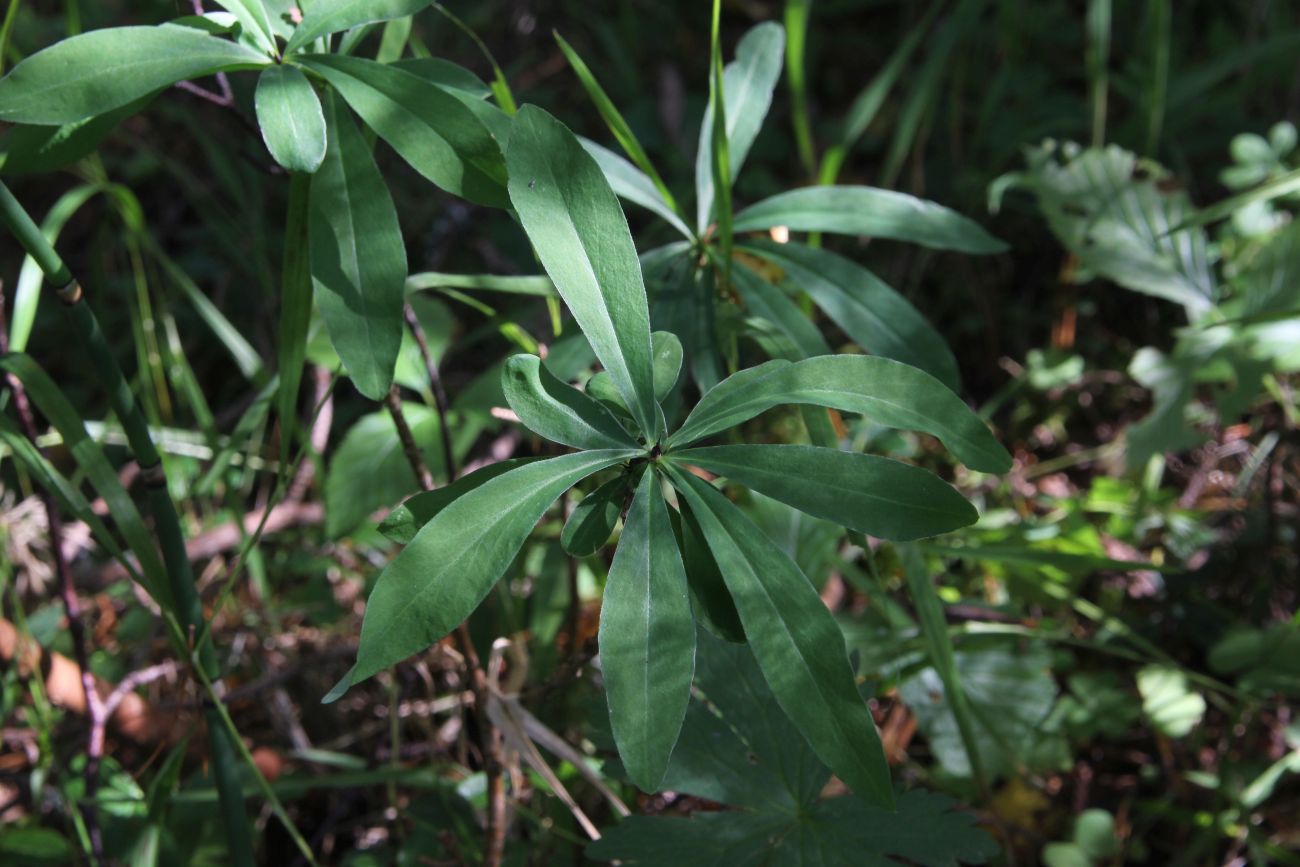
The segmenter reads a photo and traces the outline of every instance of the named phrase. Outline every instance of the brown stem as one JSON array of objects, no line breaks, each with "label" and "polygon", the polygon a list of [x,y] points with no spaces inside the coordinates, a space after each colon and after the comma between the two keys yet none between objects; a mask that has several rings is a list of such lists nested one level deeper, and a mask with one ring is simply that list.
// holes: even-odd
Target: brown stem
[{"label": "brown stem", "polygon": [[[103,750],[103,731],[110,713],[101,701],[91,672],[85,632],[75,588],[62,547],[63,527],[60,515],[48,493],[42,490],[39,495],[46,514],[48,531],[60,596],[65,609],[75,660],[80,669],[80,679],[91,721],[84,772],[86,789],[80,807],[91,844],[92,856],[96,863],[104,863],[102,839],[94,807]],[[22,383],[15,375],[7,374],[7,380],[14,397],[14,405],[24,434],[43,457],[45,452],[38,444],[38,431],[33,413]],[[0,281],[0,356],[9,353],[8,327],[3,286]]]},{"label": "brown stem", "polygon": [[410,427],[405,417],[397,385],[393,385],[385,398],[385,402],[394,423],[407,460],[422,490],[427,491],[432,490],[434,486],[432,476],[424,462]]},{"label": "brown stem", "polygon": [[[455,631],[468,672],[480,742],[480,747],[487,784],[488,805],[485,824],[486,840],[483,863],[484,867],[499,867],[503,859],[506,828],[506,805],[502,766],[502,735],[491,722],[488,712],[489,690],[487,674],[475,647],[466,622],[462,622]],[[423,460],[403,411],[397,387],[393,386],[386,398],[385,403],[393,420],[406,457],[422,489],[426,491],[434,489],[432,477]]]},{"label": "brown stem", "polygon": [[405,321],[415,340],[424,363],[435,401],[435,409],[439,417],[441,442],[448,481],[453,481],[458,477],[451,442],[451,433],[448,423],[449,403],[437,365],[432,356],[425,333],[412,306],[408,302],[404,307]]}]

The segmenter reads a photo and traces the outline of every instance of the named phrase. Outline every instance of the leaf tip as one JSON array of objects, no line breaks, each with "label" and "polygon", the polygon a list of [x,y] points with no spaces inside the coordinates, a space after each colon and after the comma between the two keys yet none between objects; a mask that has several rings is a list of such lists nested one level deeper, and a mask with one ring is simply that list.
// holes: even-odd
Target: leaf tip
[{"label": "leaf tip", "polygon": [[332,704],[344,695],[350,688],[353,684],[355,679],[356,666],[353,666],[335,685],[321,700],[322,705]]}]

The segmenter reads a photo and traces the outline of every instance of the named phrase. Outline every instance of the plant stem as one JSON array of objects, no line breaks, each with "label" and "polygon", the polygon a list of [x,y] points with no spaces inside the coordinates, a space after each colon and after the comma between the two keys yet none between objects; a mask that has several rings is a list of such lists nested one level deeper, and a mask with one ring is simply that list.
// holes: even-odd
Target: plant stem
[{"label": "plant stem", "polygon": [[448,421],[449,411],[448,398],[441,379],[439,370],[430,350],[425,332],[410,302],[404,305],[405,321],[415,340],[425,367],[434,398],[435,408],[439,419],[440,435],[446,474],[448,482],[455,481],[458,474],[451,441],[451,434]]},{"label": "plant stem", "polygon": [[[128,384],[76,279],[4,183],[0,183],[0,219],[38,264],[59,297],[90,358],[90,365],[124,430],[148,491],[147,500],[154,520],[178,620],[192,635],[206,625],[186,550],[179,516],[168,492],[165,468]],[[250,866],[254,863],[251,833],[244,807],[241,786],[233,759],[234,751],[216,709],[209,703],[204,703],[212,765],[226,831],[230,863]],[[213,646],[206,644],[198,656],[205,676],[220,688],[219,666]]]},{"label": "plant stem", "polygon": [[713,121],[711,133],[712,167],[717,234],[722,262],[720,289],[730,285],[732,245],[732,217],[731,176],[729,144],[726,128],[726,113],[724,80],[720,41],[720,22],[721,0],[714,0],[712,11],[710,101],[713,111]]},{"label": "plant stem", "polygon": [[787,37],[786,46],[786,74],[790,92],[792,121],[800,162],[806,174],[811,178],[817,174],[816,158],[807,103],[805,54],[808,22],[812,0],[787,0],[784,16]]},{"label": "plant stem", "polygon": [[422,491],[428,491],[434,488],[433,478],[421,455],[412,431],[403,411],[398,387],[395,383],[386,395],[385,404],[394,422],[397,434],[408,462]]},{"label": "plant stem", "polygon": [[297,400],[304,364],[311,317],[312,291],[307,235],[310,176],[294,172],[290,178],[289,199],[287,208],[281,277],[282,283],[277,366],[279,370],[280,388],[277,397],[277,411],[280,418],[281,434],[280,456],[282,464],[287,465],[293,439],[297,426]]}]

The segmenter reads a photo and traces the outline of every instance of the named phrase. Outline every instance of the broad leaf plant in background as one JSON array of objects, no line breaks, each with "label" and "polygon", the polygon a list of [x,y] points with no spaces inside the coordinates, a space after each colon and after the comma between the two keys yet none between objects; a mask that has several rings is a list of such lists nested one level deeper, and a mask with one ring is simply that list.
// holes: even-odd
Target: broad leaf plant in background
[{"label": "broad leaf plant in background", "polygon": [[[860,414],[879,426],[930,434],[971,471],[1001,474],[1012,459],[960,397],[957,363],[945,342],[909,302],[858,263],[820,248],[818,233],[865,235],[976,255],[1006,249],[975,223],[942,206],[881,188],[825,185],[795,189],[733,211],[732,187],[766,115],[788,49],[781,25],[761,24],[740,40],[735,61],[724,68],[714,3],[709,107],[700,132],[694,217],[681,208],[586,65],[563,40],[562,49],[632,162],[575,135],[543,109],[515,106],[501,77],[491,85],[436,57],[403,59],[398,23],[429,5],[421,0],[314,0],[301,12],[278,0],[231,0],[215,11],[159,26],[97,30],[64,40],[21,61],[0,83],[6,175],[49,171],[86,156],[120,122],[176,83],[211,74],[255,74],[254,108],[265,149],[289,177],[275,377],[252,364],[262,390],[247,424],[258,425],[275,405],[281,426],[281,483],[309,444],[297,410],[315,308],[344,371],[361,396],[388,404],[392,428],[366,420],[353,429],[358,461],[413,439],[395,384],[411,319],[408,290],[474,285],[475,276],[410,275],[398,213],[371,150],[377,137],[428,182],[478,205],[505,210],[521,226],[547,275],[513,284],[517,291],[562,299],[601,369],[576,388],[554,354],[514,354],[501,369],[501,391],[522,427],[572,452],[496,463],[454,479],[454,464],[473,434],[454,439],[444,407],[415,419],[442,439],[436,487],[405,500],[381,528],[406,547],[382,569],[367,602],[355,664],[327,700],[458,631],[489,593],[555,502],[580,483],[594,485],[567,520],[560,540],[570,555],[593,556],[618,533],[600,612],[599,657],[614,743],[628,778],[648,793],[670,786],[737,805],[806,808],[851,846],[934,864],[987,856],[987,847],[930,795],[897,794],[840,627],[801,568],[727,494],[742,487],[860,535],[906,543],[973,524],[977,510],[953,487],[926,470],[879,455],[843,450],[829,412]],[[66,306],[137,461],[149,475],[153,535],[69,401],[25,349],[39,301],[31,278],[18,293],[11,350],[2,363],[71,448],[82,471],[110,507],[117,535],[95,516],[82,495],[6,420],[3,441],[67,513],[82,518],[160,607],[175,647],[207,689],[210,760],[220,793],[232,863],[252,863],[253,845],[236,762],[252,762],[221,702],[221,675],[189,566],[173,497],[153,436],[89,306],[96,296],[78,282],[6,186],[0,188],[3,219]],[[773,698],[772,725],[801,735],[769,745],[815,771],[783,792],[756,777],[753,791],[713,787],[692,719],[714,726],[692,701],[693,682],[725,713],[746,714],[725,697],[728,662]],[[775,407],[798,405],[811,443],[745,443],[740,426]],[[617,196],[653,210],[684,239],[638,255]],[[640,863],[649,826],[629,825],[604,843],[599,856]],[[925,847],[889,833],[892,822],[951,824],[952,846]],[[751,839],[781,817],[764,815],[681,824],[683,840],[710,824]],[[815,305],[865,353],[834,354],[803,303]],[[816,803],[829,769],[865,802]],[[952,654],[932,606],[927,634],[936,655]],[[752,339],[771,360],[741,368],[741,338]],[[377,25],[384,37],[375,60],[357,54]],[[938,605],[923,577],[912,586],[921,607]],[[259,774],[262,792],[289,828],[293,824]],[[339,509],[354,489],[340,478]]]}]

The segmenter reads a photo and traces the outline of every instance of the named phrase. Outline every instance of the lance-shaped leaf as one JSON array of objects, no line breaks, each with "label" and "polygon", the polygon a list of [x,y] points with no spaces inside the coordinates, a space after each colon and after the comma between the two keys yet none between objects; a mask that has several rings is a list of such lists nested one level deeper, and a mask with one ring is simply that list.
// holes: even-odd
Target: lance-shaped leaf
[{"label": "lance-shaped leaf", "polygon": [[674,461],[692,464],[746,486],[807,513],[878,538],[906,541],[942,534],[973,523],[979,518],[975,508],[952,487],[925,470],[883,457],[804,445],[740,445],[689,449],[671,454]]},{"label": "lance-shaped leaf", "polygon": [[637,448],[637,444],[603,405],[593,398],[557,379],[541,362],[537,356],[522,354],[511,357],[506,363],[502,373],[502,386],[508,404],[527,428],[552,441],[580,449]]},{"label": "lance-shaped leaf", "polygon": [[977,223],[939,204],[894,191],[862,186],[818,186],[791,190],[758,202],[738,214],[733,227],[736,232],[763,231],[780,225],[798,231],[842,233],[906,241],[932,248],[979,254],[999,253],[1008,249],[1006,244],[993,237]]},{"label": "lance-shaped leaf", "polygon": [[691,230],[665,199],[651,178],[626,159],[591,140],[579,137],[579,141],[600,167],[615,193],[621,198],[645,208],[660,216],[687,238],[693,238]]},{"label": "lance-shaped leaf", "polygon": [[538,520],[563,492],[589,475],[636,454],[633,450],[611,450],[576,453],[520,466],[473,489],[442,510],[418,532],[413,540],[381,573],[367,603],[355,666],[326,697],[326,702],[339,698],[350,686],[411,655],[420,652],[450,632],[473,612],[519,551]]},{"label": "lance-shaped leaf", "polygon": [[643,433],[656,440],[663,430],[662,414],[654,398],[648,306],[639,262],[622,209],[599,167],[568,129],[542,109],[526,105],[514,119],[507,155],[510,198],[539,257]]},{"label": "lance-shaped leaf", "polygon": [[599,649],[613,732],[620,756],[634,784],[649,793],[657,790],[665,772],[685,715],[694,668],[696,636],[682,560],[675,541],[657,473],[644,472],[629,511],[608,576],[600,616]]},{"label": "lance-shaped leaf", "polygon": [[380,532],[390,539],[401,544],[409,544],[421,528],[449,505],[465,494],[481,486],[488,481],[516,468],[541,459],[529,457],[504,460],[480,468],[445,486],[413,495],[392,510],[379,525]]},{"label": "lance-shaped leaf", "polygon": [[270,64],[270,59],[242,45],[188,27],[164,25],[155,27],[139,26],[97,30],[66,39],[21,61],[0,83],[0,121],[23,124],[58,125],[71,123],[114,110],[176,82],[226,70],[249,69]]},{"label": "lance-shaped leaf", "polygon": [[279,65],[265,69],[260,75],[255,93],[255,107],[259,126],[268,149],[277,163],[289,171],[312,173],[316,171],[324,159],[327,145],[327,134],[324,116],[317,94],[301,70],[291,66]]},{"label": "lance-shaped leaf", "polygon": [[938,380],[921,370],[893,360],[870,356],[837,355],[814,358],[794,363],[776,360],[735,374],[706,393],[677,432],[665,444],[671,448],[683,446],[745,421],[771,407],[783,404],[811,404],[867,415],[875,422],[890,427],[920,431],[936,436],[966,466],[982,472],[1002,473],[1011,467],[1011,458],[976,414]]},{"label": "lance-shaped leaf", "polygon": [[120,121],[142,110],[155,96],[151,93],[106,113],[72,123],[55,126],[15,126],[0,136],[0,169],[6,175],[52,172],[91,153],[115,130]]},{"label": "lance-shaped leaf", "polygon": [[[726,66],[723,75],[723,100],[726,116],[725,130],[728,144],[730,180],[735,180],[770,108],[773,91],[780,76],[784,57],[784,28],[773,22],[765,22],[748,31],[737,46],[736,60]],[[714,188],[711,162],[713,117],[710,109],[705,115],[702,123],[696,165],[697,212],[698,224],[702,230],[707,224],[713,206]]]},{"label": "lance-shaped leaf", "polygon": [[831,354],[831,349],[818,329],[785,292],[740,263],[733,263],[732,272],[734,288],[743,300],[749,312],[771,324],[793,347],[793,351],[782,353],[794,360]]},{"label": "lance-shaped leaf", "polygon": [[891,809],[894,803],[887,763],[870,711],[859,693],[840,628],[809,581],[789,557],[767,537],[740,510],[713,487],[680,469],[667,467],[672,483],[689,503],[736,604],[750,647],[776,700],[822,761],[864,800]]},{"label": "lance-shaped leaf", "polygon": [[336,99],[326,96],[329,137],[326,158],[311,181],[309,230],[312,277],[320,310],[334,346],[360,393],[372,399],[381,400],[390,387],[402,337],[404,288],[408,264],[394,204],[363,137]]},{"label": "lance-shaped leaf", "polygon": [[360,58],[341,55],[308,55],[298,61],[327,80],[366,123],[424,177],[449,192],[489,206],[505,207],[508,203],[505,191],[505,165],[499,144],[476,114],[456,95],[418,75],[396,67]]},{"label": "lance-shaped leaf", "polygon": [[275,54],[276,48],[274,37],[275,32],[266,9],[261,0],[216,0],[217,4],[232,14],[239,23],[244,34],[253,39],[261,49],[269,55]]},{"label": "lance-shaped leaf", "polygon": [[430,0],[313,0],[307,7],[302,19],[294,31],[285,49],[286,54],[297,51],[319,37],[367,23],[403,17],[414,13],[429,5]]},{"label": "lance-shaped leaf", "polygon": [[444,88],[468,93],[476,99],[485,99],[491,95],[491,89],[475,73],[453,62],[438,57],[418,57],[398,60],[390,65],[414,74]]},{"label": "lance-shaped leaf", "polygon": [[587,494],[573,510],[562,529],[561,544],[565,551],[575,557],[588,557],[600,550],[609,540],[619,519],[629,488],[628,480],[621,476],[604,484]]},{"label": "lance-shaped leaf", "polygon": [[802,290],[851,338],[867,351],[919,367],[955,390],[961,383],[956,361],[946,342],[905,298],[869,271],[851,260],[828,251],[793,243],[783,244],[758,241],[744,249],[781,268],[789,281]]}]

